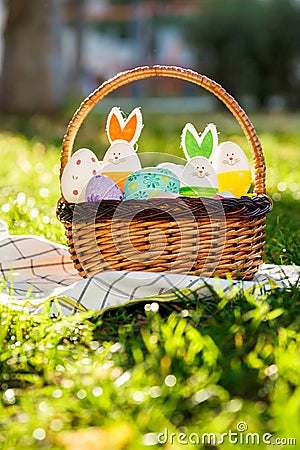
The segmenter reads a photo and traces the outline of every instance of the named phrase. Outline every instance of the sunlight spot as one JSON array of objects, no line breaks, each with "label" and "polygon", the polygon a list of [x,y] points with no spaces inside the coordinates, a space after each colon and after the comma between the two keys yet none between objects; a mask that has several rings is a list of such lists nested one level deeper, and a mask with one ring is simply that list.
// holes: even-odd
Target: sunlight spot
[{"label": "sunlight spot", "polygon": [[30,217],[33,218],[37,218],[39,214],[39,210],[36,208],[32,208],[30,211]]},{"label": "sunlight spot", "polygon": [[19,192],[17,196],[17,204],[20,206],[24,204],[26,200],[26,194],[23,192]]},{"label": "sunlight spot", "polygon": [[274,377],[275,374],[277,378],[278,367],[274,364],[273,364],[269,366],[264,370],[265,375],[269,377]]},{"label": "sunlight spot", "polygon": [[21,413],[16,416],[17,421],[21,423],[25,423],[29,422],[29,416],[25,413]]},{"label": "sunlight spot", "polygon": [[158,341],[158,337],[156,335],[152,334],[149,339],[149,342],[153,345],[155,345]]},{"label": "sunlight spot", "polygon": [[278,190],[281,192],[285,191],[287,186],[285,182],[279,182],[277,186]]},{"label": "sunlight spot", "polygon": [[44,164],[40,162],[36,164],[35,167],[35,171],[40,174],[44,172]]},{"label": "sunlight spot", "polygon": [[124,348],[122,344],[118,342],[114,344],[113,344],[110,349],[110,352],[113,353],[124,350]]},{"label": "sunlight spot", "polygon": [[226,408],[229,412],[233,413],[238,411],[241,410],[241,409],[243,405],[243,401],[240,399],[234,399],[230,401],[229,401],[227,405],[226,404],[227,408]]},{"label": "sunlight spot", "polygon": [[153,433],[148,433],[144,435],[143,436],[142,441],[143,445],[148,446],[156,445],[158,441],[158,439],[157,434],[152,432]]},{"label": "sunlight spot", "polygon": [[121,369],[118,367],[117,367],[113,369],[111,373],[111,377],[112,379],[116,379],[120,377],[122,374],[122,369]]},{"label": "sunlight spot", "polygon": [[38,408],[40,411],[46,413],[49,409],[49,408],[48,404],[44,401],[43,401],[39,404]]},{"label": "sunlight spot", "polygon": [[133,400],[138,403],[139,403],[143,402],[144,398],[144,393],[141,391],[135,391],[133,394]]},{"label": "sunlight spot", "polygon": [[101,344],[97,341],[92,341],[90,345],[91,350],[95,350],[94,351],[98,349],[100,345]]},{"label": "sunlight spot", "polygon": [[88,358],[84,358],[81,360],[82,364],[86,365],[90,365],[91,364],[91,360]]},{"label": "sunlight spot", "polygon": [[75,383],[74,381],[70,379],[66,379],[64,378],[61,382],[61,386],[66,389],[70,389],[74,387]]},{"label": "sunlight spot", "polygon": [[33,431],[32,436],[37,440],[44,440],[46,436],[46,434],[45,430],[41,428],[38,428]]},{"label": "sunlight spot", "polygon": [[3,396],[6,403],[10,404],[14,404],[16,400],[15,399],[15,394],[13,389],[7,389],[4,394]]},{"label": "sunlight spot", "polygon": [[202,389],[198,391],[192,396],[192,398],[193,402],[198,404],[203,402],[210,398],[214,395],[212,391],[209,389]]},{"label": "sunlight spot", "polygon": [[39,192],[41,197],[47,197],[49,194],[49,190],[46,188],[41,188]]},{"label": "sunlight spot", "polygon": [[100,397],[103,393],[103,389],[100,387],[95,387],[92,389],[92,393],[94,397]]},{"label": "sunlight spot", "polygon": [[2,205],[2,211],[5,213],[9,212],[11,208],[11,206],[7,203],[6,203]]},{"label": "sunlight spot", "polygon": [[289,187],[290,191],[293,192],[297,192],[299,190],[299,186],[298,183],[291,183]]},{"label": "sunlight spot", "polygon": [[51,430],[56,431],[60,431],[63,427],[63,422],[59,419],[54,419],[50,422],[49,426]]},{"label": "sunlight spot", "polygon": [[300,200],[300,191],[296,191],[298,192],[293,192],[292,196],[294,200]]},{"label": "sunlight spot", "polygon": [[164,382],[168,387],[172,387],[176,385],[177,380],[175,376],[173,375],[169,375],[165,378]]},{"label": "sunlight spot", "polygon": [[114,383],[115,387],[119,387],[126,383],[130,379],[131,375],[128,371],[126,372],[124,372],[120,377],[116,379]]},{"label": "sunlight spot", "polygon": [[187,309],[183,309],[180,313],[181,316],[184,317],[184,318],[189,316],[189,311]]},{"label": "sunlight spot", "polygon": [[152,386],[150,389],[150,396],[153,398],[157,398],[161,396],[161,388],[158,386]]},{"label": "sunlight spot", "polygon": [[275,201],[279,201],[281,198],[281,194],[280,194],[276,192],[276,194],[275,192],[272,196],[272,199]]},{"label": "sunlight spot", "polygon": [[54,175],[58,175],[60,171],[60,164],[56,164],[53,168],[52,171]]},{"label": "sunlight spot", "polygon": [[48,224],[50,223],[50,218],[47,216],[43,216],[42,221],[43,223]]},{"label": "sunlight spot", "polygon": [[76,393],[78,399],[82,399],[86,398],[86,394],[87,395],[85,390],[82,389],[78,391],[77,394]]},{"label": "sunlight spot", "polygon": [[63,390],[57,389],[53,391],[52,396],[54,398],[58,398],[62,397],[63,394],[62,391]]},{"label": "sunlight spot", "polygon": [[27,205],[29,208],[33,208],[34,207],[36,202],[35,198],[31,197],[30,196],[27,200]]},{"label": "sunlight spot", "polygon": [[159,311],[159,304],[157,302],[153,302],[150,306],[150,308],[151,312],[155,313]]}]

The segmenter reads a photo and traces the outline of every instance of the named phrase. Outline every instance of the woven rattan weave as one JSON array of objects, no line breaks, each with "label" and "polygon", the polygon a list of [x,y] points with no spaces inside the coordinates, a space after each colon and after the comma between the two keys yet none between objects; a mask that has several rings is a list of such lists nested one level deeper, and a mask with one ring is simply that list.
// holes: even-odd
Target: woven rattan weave
[{"label": "woven rattan weave", "polygon": [[271,201],[265,194],[265,164],[261,145],[254,128],[246,114],[233,97],[228,94],[218,83],[193,71],[176,67],[152,66],[154,67],[142,67],[121,73],[104,83],[83,101],[70,122],[64,139],[61,160],[61,175],[72,154],[73,146],[78,131],[84,119],[97,103],[114,90],[133,81],[153,77],[173,77],[191,82],[211,92],[224,103],[238,121],[249,143],[254,163],[254,196],[235,199],[186,198],[118,201],[106,200],[101,202],[72,204],[60,197],[57,208],[57,215],[65,227],[69,250],[75,267],[81,276],[87,277],[105,270],[159,271],[205,276],[217,276],[224,277],[230,274],[232,278],[252,279],[262,261],[263,248],[265,240],[265,217],[272,207]]}]

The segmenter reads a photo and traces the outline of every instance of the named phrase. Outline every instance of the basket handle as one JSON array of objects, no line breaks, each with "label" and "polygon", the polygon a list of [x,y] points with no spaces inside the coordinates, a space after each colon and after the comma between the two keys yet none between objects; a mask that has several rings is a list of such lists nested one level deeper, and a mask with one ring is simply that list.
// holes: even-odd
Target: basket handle
[{"label": "basket handle", "polygon": [[159,76],[177,78],[190,82],[202,87],[213,94],[222,101],[238,122],[242,129],[248,141],[251,151],[254,164],[254,192],[259,195],[265,193],[265,164],[262,147],[253,125],[244,111],[233,97],[219,84],[207,77],[191,70],[172,66],[150,66],[140,67],[120,73],[102,84],[83,101],[75,113],[68,126],[63,141],[61,160],[60,178],[66,165],[72,154],[73,145],[78,131],[83,121],[96,104],[110,93],[118,88],[134,81]]}]

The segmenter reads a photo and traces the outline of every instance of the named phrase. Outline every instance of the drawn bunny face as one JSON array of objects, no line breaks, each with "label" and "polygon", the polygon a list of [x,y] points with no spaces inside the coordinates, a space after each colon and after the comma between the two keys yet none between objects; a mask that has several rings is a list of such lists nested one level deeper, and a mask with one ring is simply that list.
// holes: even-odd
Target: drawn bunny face
[{"label": "drawn bunny face", "polygon": [[250,170],[249,162],[245,154],[241,148],[235,143],[230,141],[220,143],[215,152],[213,157],[212,164],[217,173],[229,172],[233,171],[242,170]]},{"label": "drawn bunny face", "polygon": [[181,177],[181,186],[205,187],[218,188],[218,183],[217,176],[212,166],[209,162],[207,158],[203,157],[194,157],[188,162],[183,171]]},{"label": "drawn bunny face", "polygon": [[229,152],[231,153],[226,153],[226,155],[224,155],[224,159],[221,161],[225,164],[232,165],[230,166],[237,164],[240,160],[241,159],[237,156],[236,152]]},{"label": "drawn bunny face", "polygon": [[99,172],[99,162],[95,154],[90,150],[86,148],[82,148],[75,152],[66,165],[62,174],[61,183],[62,194],[67,201],[73,203],[81,201],[84,201],[85,191],[86,186],[89,180]]},{"label": "drawn bunny face", "polygon": [[140,162],[135,150],[128,142],[121,140],[116,140],[109,148],[106,153],[104,157],[102,166],[102,170],[109,171],[120,171],[124,172],[137,170],[141,168]]},{"label": "drawn bunny face", "polygon": [[141,132],[143,126],[140,108],[135,108],[125,120],[120,109],[116,107],[113,107],[108,117],[106,129],[109,140],[111,144],[103,158],[102,171],[107,172],[132,172],[141,168],[140,162],[136,152],[137,151],[136,142]]}]

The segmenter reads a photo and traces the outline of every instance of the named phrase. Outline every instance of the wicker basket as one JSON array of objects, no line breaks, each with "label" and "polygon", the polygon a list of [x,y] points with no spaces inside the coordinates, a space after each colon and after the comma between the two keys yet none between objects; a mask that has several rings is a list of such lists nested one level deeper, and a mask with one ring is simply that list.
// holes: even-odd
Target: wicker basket
[{"label": "wicker basket", "polygon": [[75,267],[81,276],[88,277],[105,270],[160,271],[205,276],[218,276],[223,278],[230,274],[233,279],[252,279],[261,263],[265,238],[265,216],[272,208],[271,200],[265,195],[265,164],[261,145],[252,123],[233,97],[214,81],[193,71],[176,67],[153,66],[138,68],[121,73],[104,83],[84,100],[70,122],[64,139],[61,160],[61,175],[71,155],[75,138],[83,121],[95,105],[108,94],[120,87],[136,80],[159,76],[176,78],[191,82],[211,92],[224,103],[238,121],[249,143],[254,163],[254,197],[229,198],[220,200],[205,198],[185,198],[117,201],[109,200],[92,203],[85,202],[76,204],[69,203],[61,197],[57,206],[57,216],[64,225],[70,253]]}]

